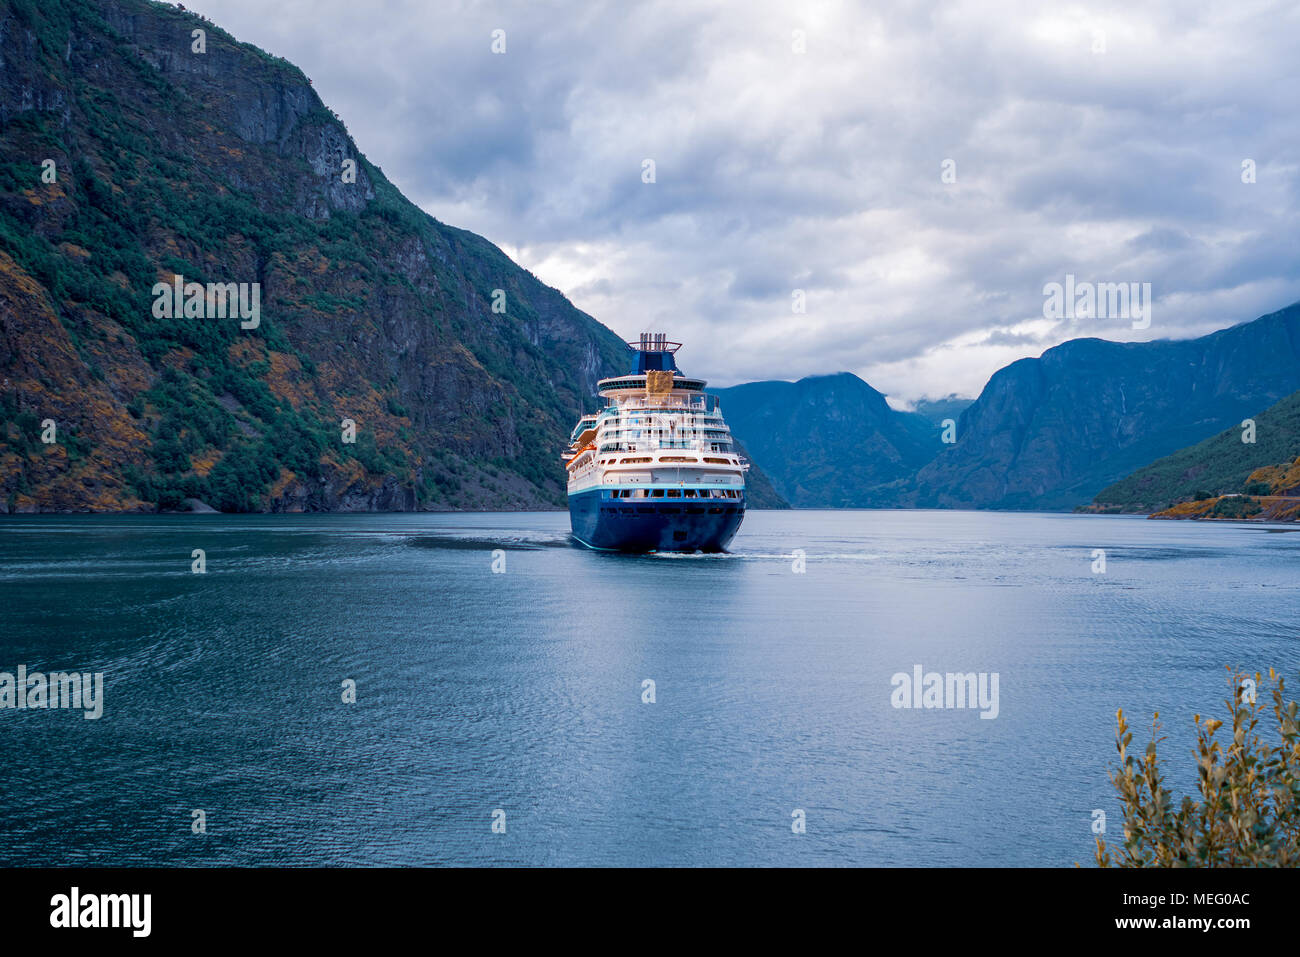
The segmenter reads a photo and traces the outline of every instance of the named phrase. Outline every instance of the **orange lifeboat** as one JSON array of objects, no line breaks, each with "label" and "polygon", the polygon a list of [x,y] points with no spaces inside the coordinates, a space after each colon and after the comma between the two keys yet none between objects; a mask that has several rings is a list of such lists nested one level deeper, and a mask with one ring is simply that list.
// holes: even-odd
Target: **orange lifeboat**
[{"label": "orange lifeboat", "polygon": [[568,463],[566,463],[566,468],[572,465],[574,461],[578,458],[585,452],[594,450],[594,444],[588,444],[577,451],[573,457],[569,459]]}]

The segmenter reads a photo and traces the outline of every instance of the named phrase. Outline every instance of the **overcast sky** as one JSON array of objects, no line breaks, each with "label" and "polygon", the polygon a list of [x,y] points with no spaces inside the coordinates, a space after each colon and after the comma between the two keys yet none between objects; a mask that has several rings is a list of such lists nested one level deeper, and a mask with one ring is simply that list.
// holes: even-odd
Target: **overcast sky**
[{"label": "overcast sky", "polygon": [[[1107,4],[965,3],[572,2],[460,3],[437,0],[193,0],[187,3],[236,35],[301,66],[368,156],[413,201],[444,222],[477,231],[626,339],[650,329],[684,341],[680,365],[716,385],[852,370],[897,402],[951,393],[975,395],[998,367],[1078,335],[1133,339],[1196,336],[1300,300],[1300,121],[1300,5],[1246,0]],[[1150,282],[1154,301],[1149,329],[1118,319],[1046,320],[1043,287],[1069,274],[1081,282]],[[505,53],[492,53],[493,30],[505,30]],[[805,291],[806,313],[791,309],[796,289]],[[655,161],[655,183],[642,182],[646,159]],[[1253,160],[1255,183],[1242,182],[1244,161]]]}]

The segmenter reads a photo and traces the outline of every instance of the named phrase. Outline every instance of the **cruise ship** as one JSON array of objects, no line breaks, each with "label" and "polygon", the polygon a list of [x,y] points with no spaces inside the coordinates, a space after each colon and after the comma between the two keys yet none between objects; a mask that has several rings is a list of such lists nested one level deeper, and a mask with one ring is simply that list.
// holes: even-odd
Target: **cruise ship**
[{"label": "cruise ship", "polygon": [[606,404],[599,412],[579,419],[563,457],[568,474],[568,499],[573,537],[590,548],[618,551],[720,552],[732,541],[744,517],[746,461],[738,455],[715,396],[704,394],[705,381],[686,377],[677,367],[674,356],[681,344],[667,341],[665,334],[646,333],[628,345],[634,360],[628,374],[600,380],[597,390]]}]

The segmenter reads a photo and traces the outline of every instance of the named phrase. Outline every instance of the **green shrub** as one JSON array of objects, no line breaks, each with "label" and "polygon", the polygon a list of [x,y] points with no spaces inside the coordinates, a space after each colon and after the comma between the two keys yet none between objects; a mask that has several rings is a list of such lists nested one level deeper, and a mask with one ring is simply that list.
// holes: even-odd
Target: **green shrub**
[{"label": "green shrub", "polygon": [[1096,860],[1099,866],[1142,867],[1292,867],[1300,865],[1300,724],[1296,701],[1283,704],[1284,681],[1270,668],[1272,712],[1278,724],[1279,743],[1270,746],[1257,730],[1262,713],[1265,684],[1257,672],[1252,678],[1259,693],[1245,697],[1242,674],[1231,675],[1232,698],[1226,701],[1232,738],[1224,747],[1214,738],[1224,721],[1194,716],[1198,740],[1196,751],[1199,800],[1185,795],[1176,808],[1158,763],[1159,713],[1153,719],[1151,740],[1140,759],[1128,752],[1133,739],[1122,711],[1117,712],[1118,726],[1116,741],[1121,767],[1110,776],[1124,808],[1124,842],[1112,850],[1100,836],[1097,840]]},{"label": "green shrub", "polygon": [[1248,518],[1262,511],[1262,507],[1258,501],[1246,496],[1233,496],[1219,499],[1210,513],[1211,517],[1222,518],[1236,518],[1241,519]]}]

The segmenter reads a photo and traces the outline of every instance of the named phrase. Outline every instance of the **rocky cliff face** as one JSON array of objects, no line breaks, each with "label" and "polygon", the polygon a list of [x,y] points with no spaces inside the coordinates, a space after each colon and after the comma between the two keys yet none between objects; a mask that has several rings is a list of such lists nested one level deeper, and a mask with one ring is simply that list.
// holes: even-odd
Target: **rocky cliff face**
[{"label": "rocky cliff face", "polygon": [[877,504],[877,487],[912,475],[941,450],[940,429],[922,416],[890,409],[884,396],[852,373],[843,374],[811,377],[793,383],[780,381],[758,382],[718,390],[724,415],[735,434],[765,467],[777,491],[796,507],[863,507]]},{"label": "rocky cliff face", "polygon": [[[408,202],[364,156],[296,67],[234,40],[208,21],[147,0],[12,0],[0,5],[0,394],[6,423],[0,437],[0,509],[21,511],[174,507],[193,497],[225,509],[393,509],[551,506],[564,501],[557,451],[579,413],[594,406],[594,382],[626,364],[620,340],[480,237],[435,221]],[[227,283],[258,285],[261,309],[255,329],[216,308]],[[155,285],[201,283],[195,310],[161,316]],[[194,30],[205,30],[203,51],[196,51]]]},{"label": "rocky cliff face", "polygon": [[957,441],[894,494],[898,503],[924,506],[1058,509],[1084,504],[1108,484],[1161,457],[1238,423],[1300,388],[1300,303],[1276,313],[1195,340],[1116,343],[1093,339],[1072,340],[1046,352],[1040,358],[1017,361],[994,375],[977,400],[959,419]]}]

